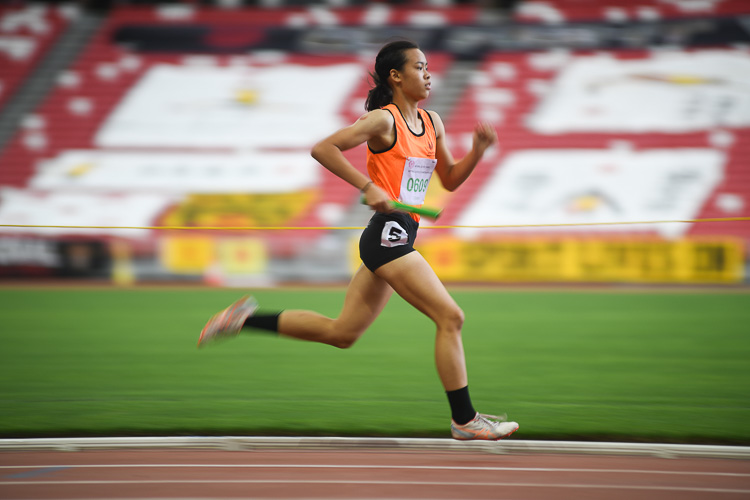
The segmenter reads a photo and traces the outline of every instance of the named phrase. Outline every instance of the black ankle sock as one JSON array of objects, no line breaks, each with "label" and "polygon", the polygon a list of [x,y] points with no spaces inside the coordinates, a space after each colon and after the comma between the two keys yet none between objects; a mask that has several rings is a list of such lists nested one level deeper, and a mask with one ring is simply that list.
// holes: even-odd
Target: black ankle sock
[{"label": "black ankle sock", "polygon": [[476,416],[476,412],[473,406],[469,395],[468,386],[457,390],[446,392],[451,409],[453,421],[460,425],[464,425],[470,421]]},{"label": "black ankle sock", "polygon": [[277,333],[278,331],[278,321],[281,313],[266,314],[255,314],[248,317],[244,323],[243,328],[251,328],[264,330]]}]

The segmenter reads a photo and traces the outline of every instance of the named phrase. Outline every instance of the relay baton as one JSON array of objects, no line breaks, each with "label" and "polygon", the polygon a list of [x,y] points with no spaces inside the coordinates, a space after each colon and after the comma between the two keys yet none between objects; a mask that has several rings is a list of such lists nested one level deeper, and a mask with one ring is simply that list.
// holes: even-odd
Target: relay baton
[{"label": "relay baton", "polygon": [[437,220],[440,216],[442,212],[442,209],[431,207],[423,206],[419,207],[406,204],[396,201],[392,201],[391,204],[393,207],[395,209],[415,214],[426,217],[433,220]]},{"label": "relay baton", "polygon": [[[436,208],[423,206],[419,207],[402,203],[397,201],[391,201],[391,206],[396,210],[412,213],[429,218],[436,221],[440,216],[443,210]],[[361,201],[364,205],[366,201],[363,195]]]}]

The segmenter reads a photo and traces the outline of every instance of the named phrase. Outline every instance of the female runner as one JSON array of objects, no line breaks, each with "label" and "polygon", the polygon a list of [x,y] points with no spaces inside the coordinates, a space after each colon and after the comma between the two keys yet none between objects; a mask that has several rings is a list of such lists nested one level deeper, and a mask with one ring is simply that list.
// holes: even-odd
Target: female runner
[{"label": "female runner", "polygon": [[[350,282],[340,315],[332,319],[313,311],[287,310],[272,314],[257,313],[257,302],[251,297],[244,297],[211,318],[202,331],[198,344],[202,346],[213,340],[237,335],[243,328],[270,330],[284,336],[327,344],[341,348],[351,347],[379,315],[394,291],[436,324],[435,361],[439,377],[446,392],[451,410],[451,435],[457,440],[497,440],[508,436],[518,429],[517,423],[475,412],[469,394],[467,373],[461,335],[464,315],[426,260],[413,248],[420,216],[392,210],[391,201],[396,200],[413,205],[422,205],[430,178],[435,170],[446,190],[453,191],[469,177],[487,149],[498,140],[494,128],[484,123],[474,127],[472,150],[461,160],[455,161],[446,145],[444,124],[437,113],[419,108],[419,103],[430,95],[431,79],[426,58],[417,45],[409,41],[396,41],[385,45],[377,55],[372,76],[375,86],[370,90],[366,103],[367,112],[353,124],[337,131],[314,146],[311,155],[327,169],[362,192],[366,202],[375,212],[360,238],[360,256],[363,262]],[[367,143],[367,177],[353,166],[341,152]]]}]

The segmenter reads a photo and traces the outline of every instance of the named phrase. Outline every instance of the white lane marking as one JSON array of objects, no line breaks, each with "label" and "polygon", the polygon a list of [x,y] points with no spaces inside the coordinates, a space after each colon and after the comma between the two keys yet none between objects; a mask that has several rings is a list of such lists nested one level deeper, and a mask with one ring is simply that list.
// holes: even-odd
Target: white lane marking
[{"label": "white lane marking", "polygon": [[127,468],[215,468],[280,469],[385,469],[428,470],[480,471],[494,472],[525,472],[600,473],[679,475],[737,477],[750,477],[749,473],[690,471],[621,469],[571,468],[543,468],[537,467],[457,466],[408,465],[322,464],[147,464],[75,464],[53,465],[0,465],[0,469],[38,469],[59,467],[72,469]]},{"label": "white lane marking", "polygon": [[508,487],[541,488],[594,489],[607,489],[653,491],[672,491],[722,493],[750,494],[750,489],[711,488],[672,486],[649,486],[613,484],[595,484],[555,483],[544,484],[538,483],[508,482],[457,482],[435,481],[383,481],[361,480],[252,480],[248,479],[236,480],[223,480],[83,480],[61,481],[13,481],[0,483],[4,485],[29,486],[38,485],[53,486],[76,485],[119,485],[176,484],[184,485],[193,484],[274,484],[284,486],[290,484],[301,485],[358,485],[415,486],[450,486],[473,487]]},{"label": "white lane marking", "polygon": [[553,441],[529,441],[521,439],[504,440],[500,442],[488,441],[460,441],[444,438],[429,439],[389,438],[302,437],[193,436],[172,437],[156,437],[62,438],[0,439],[0,450],[52,450],[65,451],[87,449],[121,449],[144,448],[175,449],[194,448],[228,450],[253,449],[285,449],[302,447],[316,449],[347,449],[367,447],[407,449],[414,449],[426,452],[437,450],[459,451],[471,451],[494,454],[498,452],[510,454],[536,452],[552,453],[556,454],[572,452],[580,454],[671,457],[734,458],[750,459],[750,446],[687,445],[683,444]]}]

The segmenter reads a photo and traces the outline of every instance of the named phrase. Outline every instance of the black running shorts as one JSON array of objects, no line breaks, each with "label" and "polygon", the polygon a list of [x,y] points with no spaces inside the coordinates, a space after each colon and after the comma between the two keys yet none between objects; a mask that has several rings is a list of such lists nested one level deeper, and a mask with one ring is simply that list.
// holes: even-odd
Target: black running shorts
[{"label": "black running shorts", "polygon": [[368,269],[374,272],[378,268],[383,265],[407,254],[415,250],[413,246],[416,239],[419,224],[407,214],[400,212],[394,212],[387,214],[376,212],[372,217],[360,238],[359,247],[361,260]]}]

